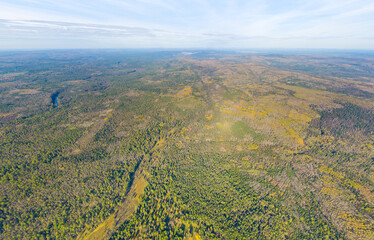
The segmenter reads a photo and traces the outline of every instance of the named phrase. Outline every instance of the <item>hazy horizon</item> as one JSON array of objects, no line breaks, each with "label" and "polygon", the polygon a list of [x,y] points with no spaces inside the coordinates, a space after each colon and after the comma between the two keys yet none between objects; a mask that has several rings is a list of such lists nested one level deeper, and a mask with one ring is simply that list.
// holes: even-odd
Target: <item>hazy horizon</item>
[{"label": "hazy horizon", "polygon": [[195,0],[185,1],[157,0],[153,1],[145,0],[129,1],[109,0],[81,1],[77,2],[69,0],[62,1],[4,0],[0,12],[0,49],[86,49],[107,48],[210,49],[331,49],[370,50],[374,49],[374,33],[369,30],[374,28],[374,3],[366,0],[360,1],[343,0],[338,2],[329,0],[303,1],[282,0],[250,1],[228,1]]}]

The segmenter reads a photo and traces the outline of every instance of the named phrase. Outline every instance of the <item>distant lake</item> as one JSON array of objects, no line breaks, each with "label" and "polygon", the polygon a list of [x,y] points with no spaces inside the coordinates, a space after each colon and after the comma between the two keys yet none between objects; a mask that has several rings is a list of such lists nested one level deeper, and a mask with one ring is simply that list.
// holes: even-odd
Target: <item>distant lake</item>
[{"label": "distant lake", "polygon": [[59,107],[58,106],[58,96],[60,93],[61,92],[57,91],[51,95],[52,105],[53,103],[53,108]]}]

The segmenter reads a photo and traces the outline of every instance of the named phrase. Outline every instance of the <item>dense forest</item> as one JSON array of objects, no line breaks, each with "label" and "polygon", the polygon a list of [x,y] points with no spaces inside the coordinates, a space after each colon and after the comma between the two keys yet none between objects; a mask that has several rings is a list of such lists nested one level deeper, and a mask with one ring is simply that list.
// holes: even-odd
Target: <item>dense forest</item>
[{"label": "dense forest", "polygon": [[284,54],[206,51],[187,52],[181,51],[79,50],[0,52],[0,239],[364,239],[374,239],[374,55],[353,53],[309,54]]}]

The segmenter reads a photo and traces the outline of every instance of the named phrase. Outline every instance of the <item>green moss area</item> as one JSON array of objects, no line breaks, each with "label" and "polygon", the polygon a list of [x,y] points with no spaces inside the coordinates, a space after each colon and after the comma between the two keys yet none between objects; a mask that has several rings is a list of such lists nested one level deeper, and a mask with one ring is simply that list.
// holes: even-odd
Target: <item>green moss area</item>
[{"label": "green moss area", "polygon": [[264,139],[264,137],[260,134],[259,134],[252,128],[248,126],[245,122],[241,121],[237,121],[232,125],[231,130],[232,134],[236,137],[242,139],[247,135],[251,136],[256,141],[260,141]]}]

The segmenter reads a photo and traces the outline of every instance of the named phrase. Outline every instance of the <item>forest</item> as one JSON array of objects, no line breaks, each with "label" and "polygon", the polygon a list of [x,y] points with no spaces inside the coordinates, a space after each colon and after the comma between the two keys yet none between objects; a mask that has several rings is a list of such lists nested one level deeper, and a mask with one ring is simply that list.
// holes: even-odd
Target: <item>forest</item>
[{"label": "forest", "polygon": [[374,53],[284,53],[204,50],[191,52],[171,50],[50,50],[46,51],[0,51],[0,239],[273,239],[346,239],[359,240],[374,239]]}]

